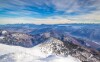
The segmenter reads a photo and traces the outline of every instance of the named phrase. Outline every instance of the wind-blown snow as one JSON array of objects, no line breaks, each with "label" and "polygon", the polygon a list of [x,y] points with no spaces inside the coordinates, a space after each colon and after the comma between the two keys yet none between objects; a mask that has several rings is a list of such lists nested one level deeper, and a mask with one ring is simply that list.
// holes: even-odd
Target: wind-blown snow
[{"label": "wind-blown snow", "polygon": [[4,36],[0,36],[0,39],[4,39]]},{"label": "wind-blown snow", "polygon": [[41,50],[38,46],[31,48],[27,48],[16,46],[12,46],[1,44],[0,45],[0,56],[5,55],[4,58],[1,59],[0,57],[0,62],[82,62],[77,59],[69,55],[68,57],[64,57],[52,55],[51,53],[46,54],[46,53],[41,52]]}]

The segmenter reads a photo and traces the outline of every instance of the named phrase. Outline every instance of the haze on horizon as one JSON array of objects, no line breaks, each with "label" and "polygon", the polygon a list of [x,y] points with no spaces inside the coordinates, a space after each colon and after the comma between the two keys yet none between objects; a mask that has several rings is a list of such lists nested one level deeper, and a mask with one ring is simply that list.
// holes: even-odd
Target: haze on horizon
[{"label": "haze on horizon", "polygon": [[0,24],[8,24],[23,23],[27,23],[42,24],[57,24],[72,23],[100,23],[100,0],[0,0]]}]

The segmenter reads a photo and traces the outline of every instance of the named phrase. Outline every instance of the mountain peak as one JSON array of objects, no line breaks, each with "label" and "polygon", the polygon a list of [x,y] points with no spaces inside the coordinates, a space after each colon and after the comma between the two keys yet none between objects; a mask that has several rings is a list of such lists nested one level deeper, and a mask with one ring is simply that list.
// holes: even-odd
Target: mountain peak
[{"label": "mountain peak", "polygon": [[37,46],[41,47],[40,48],[42,52],[49,54],[49,53],[52,54],[56,55],[60,56],[58,55],[62,56],[66,56],[70,55],[79,59],[84,62],[84,61],[88,62],[92,61],[91,62],[97,61],[95,62],[99,62],[100,59],[98,59],[99,57],[99,55],[95,55],[90,51],[87,50],[87,48],[77,45],[73,44],[69,42],[66,43],[58,39],[51,37],[49,38],[45,41]]}]

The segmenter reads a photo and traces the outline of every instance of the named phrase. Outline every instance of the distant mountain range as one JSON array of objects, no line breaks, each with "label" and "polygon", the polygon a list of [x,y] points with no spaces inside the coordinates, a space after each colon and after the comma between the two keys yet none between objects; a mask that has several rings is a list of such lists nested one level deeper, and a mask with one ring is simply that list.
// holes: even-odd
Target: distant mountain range
[{"label": "distant mountain range", "polygon": [[[67,36],[72,37],[79,38],[90,41],[90,42],[87,42],[90,43],[91,41],[92,45],[94,44],[92,43],[94,43],[100,46],[100,24],[62,24],[48,25],[43,24],[39,25],[31,24],[8,24],[6,25],[0,25],[0,29],[2,30],[6,30],[10,32],[16,32],[30,35],[35,36],[35,37],[41,34],[46,33],[50,33],[51,37],[53,36],[57,38],[61,38],[63,36]],[[96,48],[99,49],[100,47]]]},{"label": "distant mountain range", "polygon": [[33,34],[37,34],[45,32],[49,32],[53,30],[58,31],[65,33],[67,32],[67,33],[78,37],[82,37],[83,39],[83,37],[89,39],[89,40],[93,40],[99,42],[100,38],[100,34],[99,36],[100,30],[100,24],[63,24],[49,25],[42,24],[42,25],[28,24],[11,24],[13,25],[8,24],[6,25],[0,25],[0,29],[2,29],[16,32],[20,32],[29,33],[35,35]]}]

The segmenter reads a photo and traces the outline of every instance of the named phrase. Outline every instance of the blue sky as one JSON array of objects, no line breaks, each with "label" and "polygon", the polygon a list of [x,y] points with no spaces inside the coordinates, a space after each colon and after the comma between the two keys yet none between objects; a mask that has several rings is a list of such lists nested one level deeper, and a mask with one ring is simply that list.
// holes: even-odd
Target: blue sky
[{"label": "blue sky", "polygon": [[95,23],[99,23],[100,21],[100,0],[0,0],[0,23],[11,23],[9,22],[14,23],[37,23],[35,22],[44,23],[53,23],[54,20],[54,23],[63,23],[61,22],[66,23],[91,23],[89,22]]}]

